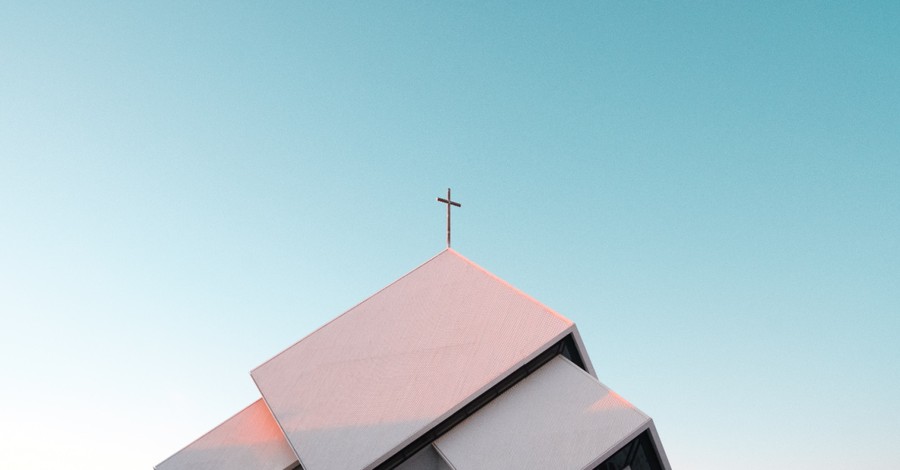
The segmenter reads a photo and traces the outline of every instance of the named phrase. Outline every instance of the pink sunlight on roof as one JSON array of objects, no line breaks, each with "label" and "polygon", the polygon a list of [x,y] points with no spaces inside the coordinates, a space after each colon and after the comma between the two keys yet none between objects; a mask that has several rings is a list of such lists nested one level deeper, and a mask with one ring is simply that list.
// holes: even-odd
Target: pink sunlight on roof
[{"label": "pink sunlight on roof", "polygon": [[574,324],[448,248],[427,262],[255,369],[251,375],[305,470],[372,468],[575,329]]},{"label": "pink sunlight on roof", "polygon": [[282,470],[293,467],[297,459],[264,402],[260,399],[155,467],[158,470],[180,469],[189,468],[197,470],[244,470],[248,469],[271,470]]}]

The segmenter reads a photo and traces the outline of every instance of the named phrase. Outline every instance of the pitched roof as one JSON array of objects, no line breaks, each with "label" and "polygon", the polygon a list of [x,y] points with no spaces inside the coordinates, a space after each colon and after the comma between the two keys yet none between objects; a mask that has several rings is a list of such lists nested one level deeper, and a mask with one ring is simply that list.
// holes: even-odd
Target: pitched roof
[{"label": "pitched roof", "polygon": [[259,399],[183,449],[156,466],[155,470],[179,470],[183,469],[204,470],[284,470],[293,467],[297,461],[296,457],[281,432],[263,400]]},{"label": "pitched roof", "polygon": [[574,330],[574,324],[448,248],[416,269],[250,372],[284,434],[305,470],[373,468],[548,347]]},{"label": "pitched roof", "polygon": [[434,446],[456,470],[540,468],[550,470],[592,469],[651,424],[651,419],[580,368],[561,356],[557,356],[435,441]]}]

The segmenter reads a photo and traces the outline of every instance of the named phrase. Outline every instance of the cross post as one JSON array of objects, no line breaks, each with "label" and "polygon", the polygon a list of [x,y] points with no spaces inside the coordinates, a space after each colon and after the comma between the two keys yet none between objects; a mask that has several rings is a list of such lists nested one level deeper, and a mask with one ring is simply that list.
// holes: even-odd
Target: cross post
[{"label": "cross post", "polygon": [[445,199],[438,196],[437,201],[443,203],[447,204],[447,247],[450,248],[451,246],[451,206],[461,207],[461,204],[451,200],[451,191],[448,187],[447,194],[447,198]]}]

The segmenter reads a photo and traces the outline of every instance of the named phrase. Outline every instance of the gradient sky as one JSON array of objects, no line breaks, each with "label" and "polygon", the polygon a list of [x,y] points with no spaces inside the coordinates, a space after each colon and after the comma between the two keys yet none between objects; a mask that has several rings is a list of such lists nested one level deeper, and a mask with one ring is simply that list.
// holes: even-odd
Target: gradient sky
[{"label": "gradient sky", "polygon": [[454,214],[454,249],[576,322],[601,380],[654,418],[674,468],[689,470],[753,469],[892,468],[900,461],[900,132],[900,2],[497,3],[491,2],[0,2],[0,469],[147,469],[259,397],[248,370],[442,250],[445,209],[434,200],[450,186],[463,207]]}]

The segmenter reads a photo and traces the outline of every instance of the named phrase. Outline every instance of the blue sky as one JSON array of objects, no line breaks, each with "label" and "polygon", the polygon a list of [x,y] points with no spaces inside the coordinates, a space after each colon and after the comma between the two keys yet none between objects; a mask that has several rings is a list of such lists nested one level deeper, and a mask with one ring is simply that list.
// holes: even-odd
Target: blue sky
[{"label": "blue sky", "polygon": [[450,186],[463,207],[454,214],[454,249],[576,322],[601,379],[654,418],[674,467],[694,470],[780,468],[889,468],[900,459],[895,443],[900,426],[900,107],[900,2],[641,3],[341,2],[150,2],[8,2],[0,5],[0,320],[0,423],[0,468],[148,469],[258,397],[247,371],[444,248],[444,209],[433,200]]}]

